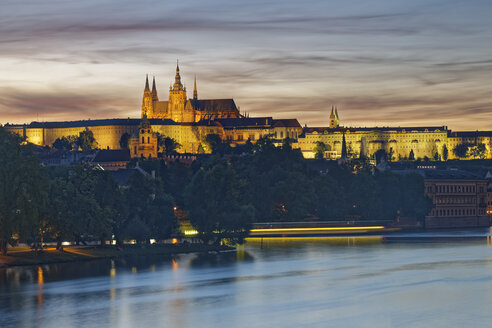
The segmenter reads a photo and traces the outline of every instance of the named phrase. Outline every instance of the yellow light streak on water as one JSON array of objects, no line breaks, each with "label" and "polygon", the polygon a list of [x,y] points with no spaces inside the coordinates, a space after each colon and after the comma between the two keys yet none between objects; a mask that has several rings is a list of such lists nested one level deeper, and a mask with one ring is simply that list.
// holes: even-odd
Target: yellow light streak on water
[{"label": "yellow light streak on water", "polygon": [[311,243],[332,245],[337,246],[352,246],[361,245],[380,244],[384,241],[382,236],[368,236],[346,237],[332,237],[326,236],[328,237],[256,237],[246,238],[247,245],[267,247],[272,246],[279,247],[277,246],[286,247],[294,246],[301,244]]}]

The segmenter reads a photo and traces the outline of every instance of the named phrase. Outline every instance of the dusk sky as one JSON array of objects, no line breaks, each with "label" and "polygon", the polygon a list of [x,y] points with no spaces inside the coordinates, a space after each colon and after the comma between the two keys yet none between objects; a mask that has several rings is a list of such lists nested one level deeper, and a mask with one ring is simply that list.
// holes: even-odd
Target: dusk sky
[{"label": "dusk sky", "polygon": [[488,0],[421,0],[273,1],[195,0],[163,1],[93,0],[77,1],[1,0],[0,8],[0,123],[28,123],[35,120],[52,121],[140,116],[145,74],[155,75],[160,99],[166,100],[178,57],[184,83],[192,96],[193,76],[197,76],[199,98],[233,98],[238,106],[252,116],[272,116],[278,118],[297,118],[303,126],[327,126],[332,104],[338,107],[342,126],[445,125],[454,130],[492,130],[492,3]]}]

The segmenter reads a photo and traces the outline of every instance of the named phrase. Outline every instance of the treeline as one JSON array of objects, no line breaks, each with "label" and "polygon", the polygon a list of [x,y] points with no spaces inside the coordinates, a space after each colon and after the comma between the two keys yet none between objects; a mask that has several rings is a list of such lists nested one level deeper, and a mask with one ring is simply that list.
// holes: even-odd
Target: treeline
[{"label": "treeline", "polygon": [[359,219],[394,219],[398,216],[410,216],[422,220],[430,208],[430,201],[424,194],[423,178],[419,175],[373,174],[368,162],[354,160],[342,166],[334,165],[321,172],[304,159],[299,150],[293,150],[288,141],[276,148],[270,139],[264,138],[235,148],[210,140],[210,146],[214,154],[188,166],[178,163],[166,164],[159,160],[142,160],[138,165],[150,174],[133,174],[125,186],[119,186],[110,173],[94,169],[89,165],[44,168],[17,136],[7,133],[0,127],[0,248],[6,253],[7,242],[13,242],[12,238],[37,245],[44,240],[56,239],[60,249],[63,241],[82,242],[88,238],[98,238],[103,245],[105,240],[113,238],[120,244],[126,239],[134,239],[142,243],[148,243],[150,239],[163,240],[177,232],[176,213],[184,213],[204,242],[219,242],[226,239],[232,242],[241,242],[248,234],[253,222]]},{"label": "treeline", "polygon": [[92,130],[87,129],[81,132],[80,132],[78,136],[72,135],[65,137],[58,138],[53,142],[52,147],[59,150],[75,150],[80,149],[84,151],[88,150],[92,150],[98,148],[98,144],[94,136]]},{"label": "treeline", "polygon": [[82,164],[71,167],[42,167],[39,161],[30,151],[29,146],[21,145],[22,140],[16,135],[10,134],[0,127],[0,249],[3,254],[7,254],[7,244],[19,241],[31,244],[35,248],[40,247],[43,241],[56,240],[58,249],[62,248],[62,241],[72,241],[77,243],[96,238],[104,244],[105,240],[113,238],[120,244],[126,239],[135,239],[140,242],[148,242],[150,238],[161,240],[169,237],[177,229],[177,222],[174,213],[174,201],[171,195],[164,192],[159,180],[139,174],[131,175],[127,187],[121,188],[109,172],[98,170],[87,164]]},{"label": "treeline", "polygon": [[423,177],[417,174],[403,175],[388,173],[373,173],[373,169],[366,160],[352,160],[341,166],[335,163],[326,171],[322,172],[303,158],[299,149],[292,149],[288,141],[280,147],[275,147],[270,139],[262,138],[255,145],[248,144],[236,147],[232,154],[227,145],[213,145],[214,154],[206,161],[196,162],[189,167],[178,164],[164,165],[162,161],[148,160],[141,162],[140,166],[149,172],[156,171],[156,179],[160,180],[167,193],[173,196],[178,207],[188,210],[190,221],[204,239],[214,238],[219,231],[222,235],[240,239],[246,235],[252,222],[273,222],[315,220],[393,220],[399,216],[412,217],[422,221],[432,206],[430,199],[425,195]]}]

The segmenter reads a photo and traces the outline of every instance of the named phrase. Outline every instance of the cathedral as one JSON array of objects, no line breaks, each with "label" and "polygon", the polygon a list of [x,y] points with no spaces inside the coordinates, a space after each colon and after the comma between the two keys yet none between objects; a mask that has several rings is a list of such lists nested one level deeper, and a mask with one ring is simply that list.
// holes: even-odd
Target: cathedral
[{"label": "cathedral", "polygon": [[6,124],[5,129],[24,137],[28,142],[43,146],[51,146],[58,138],[77,135],[87,129],[92,131],[100,149],[119,149],[124,136],[128,137],[131,157],[159,157],[157,144],[158,136],[170,137],[179,144],[178,153],[195,154],[207,149],[206,140],[208,135],[215,134],[232,146],[256,141],[264,136],[270,138],[278,145],[288,138],[292,143],[292,147],[300,149],[305,158],[314,158],[318,144],[322,143],[325,149],[324,158],[339,159],[343,154],[355,156],[361,154],[370,157],[382,149],[394,160],[413,158],[447,158],[452,159],[456,157],[452,150],[459,144],[475,145],[484,144],[486,149],[486,158],[492,158],[492,131],[454,132],[443,126],[413,127],[345,127],[341,125],[338,108],[332,106],[328,127],[301,127],[297,119],[275,119],[271,117],[252,117],[241,115],[233,99],[199,99],[196,78],[192,98],[188,98],[186,87],[182,84],[179,66],[177,64],[174,82],[170,87],[167,101],[159,99],[154,77],[151,90],[147,76],[144,87],[140,118],[89,120],[62,122],[32,122],[28,124]]},{"label": "cathedral", "polygon": [[179,67],[178,64],[176,68],[175,82],[169,89],[169,96],[167,101],[160,101],[158,95],[154,76],[152,87],[150,91],[148,78],[147,76],[146,80],[142,104],[142,117],[146,117],[150,119],[170,119],[177,123],[187,123],[198,122],[204,120],[211,120],[227,118],[240,118],[241,116],[235,104],[233,99],[205,99],[207,100],[198,99],[198,95],[196,77],[194,83],[193,98],[188,99],[186,87],[182,85]]}]

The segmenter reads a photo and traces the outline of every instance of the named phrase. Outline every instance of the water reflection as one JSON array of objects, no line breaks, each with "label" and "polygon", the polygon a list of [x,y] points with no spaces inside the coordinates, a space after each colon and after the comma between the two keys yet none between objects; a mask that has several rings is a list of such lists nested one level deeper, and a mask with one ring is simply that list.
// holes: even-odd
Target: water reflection
[{"label": "water reflection", "polygon": [[37,300],[38,308],[40,308],[42,307],[43,299],[43,291],[44,279],[44,275],[43,270],[41,266],[39,266],[38,269],[38,282],[37,280],[38,285],[38,289]]},{"label": "water reflection", "polygon": [[492,300],[492,251],[489,230],[467,234],[459,232],[408,234],[384,236],[295,238],[253,238],[234,252],[215,254],[187,254],[171,257],[154,256],[104,260],[43,266],[0,269],[0,327],[35,326],[103,326],[126,327],[161,326],[170,327],[278,327],[306,326],[385,327],[471,326],[488,325],[491,318],[488,307]]},{"label": "water reflection", "polygon": [[299,245],[314,244],[323,244],[333,246],[354,246],[363,245],[380,244],[384,241],[382,236],[359,236],[355,237],[286,237],[280,238],[270,237],[246,238],[247,245],[250,245],[268,248],[269,247],[298,247]]}]

